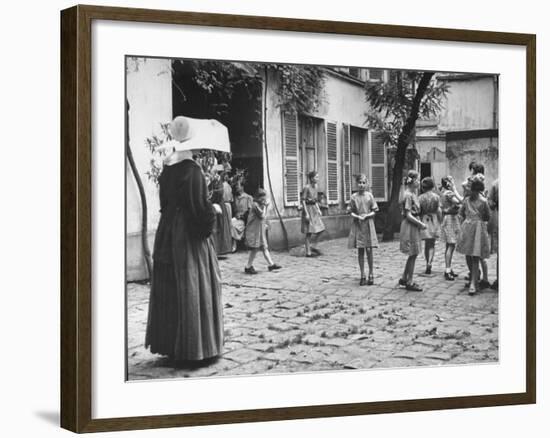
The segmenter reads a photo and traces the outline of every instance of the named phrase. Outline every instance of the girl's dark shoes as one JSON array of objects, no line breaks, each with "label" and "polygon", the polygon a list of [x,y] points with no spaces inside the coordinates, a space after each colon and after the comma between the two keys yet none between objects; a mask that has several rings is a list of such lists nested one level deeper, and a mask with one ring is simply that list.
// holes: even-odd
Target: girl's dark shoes
[{"label": "girl's dark shoes", "polygon": [[269,266],[268,265],[268,269],[269,271],[278,270],[282,268],[283,267],[275,263],[273,264]]},{"label": "girl's dark shoes", "polygon": [[249,267],[245,267],[244,269],[244,272],[247,274],[253,275],[258,273],[253,266]]},{"label": "girl's dark shoes", "polygon": [[369,285],[369,286],[374,284],[374,279],[373,275],[369,275],[366,284]]},{"label": "girl's dark shoes", "polygon": [[407,286],[406,280],[405,280],[401,278],[400,278],[398,283],[400,287],[401,286]]},{"label": "girl's dark shoes", "polygon": [[479,281],[479,289],[486,289],[491,287],[491,285],[488,281],[484,280],[480,280],[482,281]]},{"label": "girl's dark shoes", "polygon": [[452,275],[452,272],[445,272],[444,275],[445,280],[452,281],[456,280],[455,279],[455,276]]},{"label": "girl's dark shoes", "polygon": [[359,284],[361,286],[363,286],[367,284],[367,281],[365,277],[361,277]]},{"label": "girl's dark shoes", "polygon": [[431,265],[427,265],[425,272],[425,274],[430,275],[432,272],[432,267]]},{"label": "girl's dark shoes", "polygon": [[498,291],[498,280],[495,280],[491,286],[489,287],[493,290]]},{"label": "girl's dark shoes", "polygon": [[422,290],[422,289],[417,283],[413,283],[411,284],[407,284],[406,286],[406,290],[411,291],[421,292]]}]

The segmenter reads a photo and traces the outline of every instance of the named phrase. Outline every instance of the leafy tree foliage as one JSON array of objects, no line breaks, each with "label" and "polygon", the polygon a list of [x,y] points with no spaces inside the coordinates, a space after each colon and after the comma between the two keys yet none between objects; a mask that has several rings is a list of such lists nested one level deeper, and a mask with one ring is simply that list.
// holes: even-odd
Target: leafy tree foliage
[{"label": "leafy tree foliage", "polygon": [[371,129],[380,131],[388,150],[394,154],[393,166],[391,170],[391,188],[387,219],[384,234],[384,240],[390,240],[399,221],[399,196],[407,149],[414,139],[417,118],[426,119],[437,117],[442,108],[443,102],[449,86],[436,78],[433,72],[409,71],[390,71],[390,76],[388,82],[367,82],[365,88],[366,98],[373,111],[367,114],[367,126]]}]

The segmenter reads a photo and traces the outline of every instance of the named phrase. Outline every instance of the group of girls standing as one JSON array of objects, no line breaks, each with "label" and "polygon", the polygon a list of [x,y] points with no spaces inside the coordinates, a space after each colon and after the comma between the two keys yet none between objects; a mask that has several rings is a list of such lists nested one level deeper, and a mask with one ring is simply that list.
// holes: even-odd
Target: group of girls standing
[{"label": "group of girls standing", "polygon": [[[461,196],[451,176],[444,177],[441,182],[441,191],[437,190],[433,179],[429,176],[420,181],[418,172],[410,170],[404,180],[404,190],[400,201],[402,216],[400,231],[400,251],[408,256],[399,284],[411,291],[422,291],[422,287],[413,281],[416,259],[421,252],[424,241],[425,274],[431,275],[436,242],[440,237],[445,244],[445,280],[454,281],[457,276],[452,267],[452,260],[455,249],[465,255],[469,272],[466,286],[471,295],[487,287],[498,289],[498,279],[491,285],[488,280],[487,260],[491,253],[498,253],[498,179],[487,194],[485,190],[484,165],[472,161],[470,165],[471,175],[463,185],[464,190]],[[357,249],[361,285],[374,285],[373,262],[373,249],[379,246],[373,218],[378,211],[378,205],[369,190],[369,183],[365,174],[356,177],[357,190],[352,196],[347,210],[352,218],[347,247]],[[308,174],[309,183],[304,188],[301,195],[302,211],[302,231],[305,235],[305,257],[315,257],[321,253],[314,245],[320,233],[325,230],[317,190],[318,176],[316,171]],[[368,266],[368,276],[365,271],[365,253]],[[417,192],[421,186],[422,194],[418,197]]]},{"label": "group of girls standing", "polygon": [[424,253],[426,261],[426,274],[431,274],[436,242],[440,237],[446,243],[444,279],[453,282],[458,275],[452,270],[452,260],[455,249],[466,256],[466,261],[469,271],[466,284],[469,294],[473,295],[481,289],[490,287],[496,290],[498,286],[498,279],[491,285],[488,280],[487,260],[491,253],[498,253],[498,180],[492,185],[488,198],[485,189],[484,166],[473,161],[470,165],[471,175],[463,185],[464,191],[462,197],[458,192],[451,176],[444,177],[441,182],[442,190],[440,194],[436,193],[433,179],[429,177],[421,181],[423,192],[419,198],[416,193],[420,185],[418,172],[413,170],[409,171],[404,181],[405,189],[401,203],[403,216],[400,233],[400,250],[408,256],[399,284],[408,290],[421,291],[421,287],[412,280],[416,258],[421,252],[422,241],[424,241]]}]

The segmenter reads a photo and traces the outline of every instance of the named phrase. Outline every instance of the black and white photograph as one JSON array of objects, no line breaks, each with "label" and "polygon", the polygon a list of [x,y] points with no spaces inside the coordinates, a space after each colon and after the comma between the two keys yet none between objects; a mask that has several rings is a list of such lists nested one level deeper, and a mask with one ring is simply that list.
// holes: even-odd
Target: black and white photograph
[{"label": "black and white photograph", "polygon": [[130,55],[125,57],[126,81],[124,112],[126,131],[126,372],[128,381],[322,372],[418,367],[463,366],[499,362],[498,226],[499,212],[499,77],[498,73],[429,71],[363,66],[282,64],[235,60],[188,59]]}]

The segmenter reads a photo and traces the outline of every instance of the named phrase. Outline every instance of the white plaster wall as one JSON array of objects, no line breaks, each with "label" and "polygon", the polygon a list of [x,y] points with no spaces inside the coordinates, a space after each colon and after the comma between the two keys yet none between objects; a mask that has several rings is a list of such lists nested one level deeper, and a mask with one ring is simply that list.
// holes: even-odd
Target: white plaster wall
[{"label": "white plaster wall", "polygon": [[453,80],[449,82],[450,87],[447,95],[446,102],[442,111],[439,126],[441,130],[446,131],[476,130],[479,129],[492,129],[496,128],[493,121],[494,101],[494,85],[492,77],[483,77],[483,78],[468,80]]},{"label": "white plaster wall", "polygon": [[[127,98],[130,105],[129,122],[129,137],[130,145],[134,159],[145,188],[148,210],[148,230],[156,229],[159,218],[159,211],[158,190],[155,184],[148,179],[146,173],[149,169],[151,154],[145,143],[146,138],[161,132],[160,124],[172,120],[172,93],[170,60],[161,59],[141,58],[135,59],[127,58]],[[141,232],[141,207],[137,185],[128,165],[127,166],[126,180],[127,184],[127,234]]]}]

